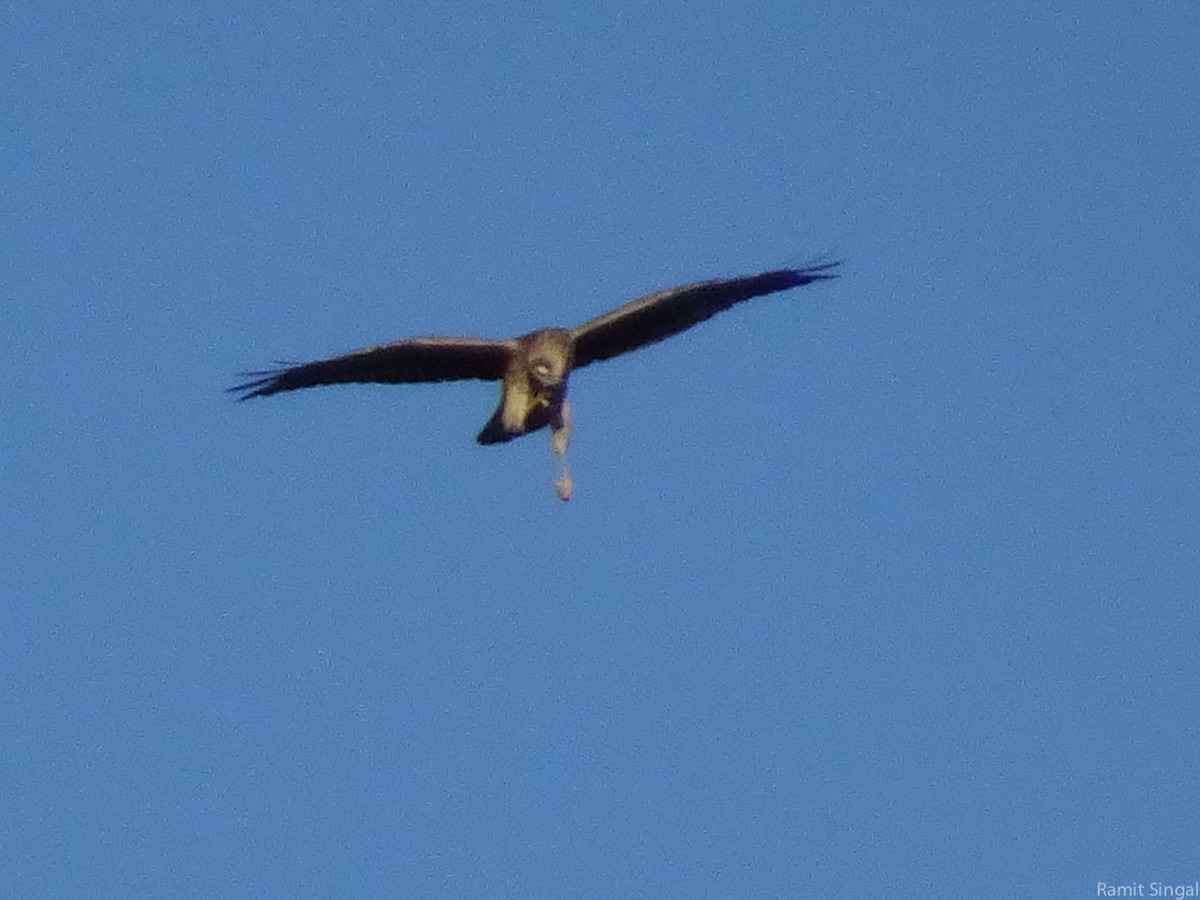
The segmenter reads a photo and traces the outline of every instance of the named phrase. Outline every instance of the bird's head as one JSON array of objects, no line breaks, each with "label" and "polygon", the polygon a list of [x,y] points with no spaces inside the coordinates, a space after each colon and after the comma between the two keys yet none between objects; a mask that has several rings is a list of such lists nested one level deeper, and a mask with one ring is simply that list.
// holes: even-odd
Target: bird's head
[{"label": "bird's head", "polygon": [[527,376],[534,385],[546,390],[553,390],[564,385],[570,370],[573,346],[569,333],[558,329],[547,329],[529,336],[528,351],[526,357],[526,366]]},{"label": "bird's head", "polygon": [[529,376],[533,382],[544,388],[554,388],[562,383],[566,374],[566,369],[563,359],[543,356],[535,356],[530,360],[529,369]]}]

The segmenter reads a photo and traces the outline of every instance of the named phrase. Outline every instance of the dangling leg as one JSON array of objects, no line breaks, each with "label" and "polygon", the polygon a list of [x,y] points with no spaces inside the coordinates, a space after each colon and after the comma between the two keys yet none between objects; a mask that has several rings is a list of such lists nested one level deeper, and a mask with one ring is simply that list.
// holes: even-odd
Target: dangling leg
[{"label": "dangling leg", "polygon": [[557,460],[559,469],[559,476],[554,485],[561,501],[570,501],[573,491],[573,486],[566,460],[566,456],[572,429],[570,403],[564,398],[555,421],[551,425],[551,446]]}]

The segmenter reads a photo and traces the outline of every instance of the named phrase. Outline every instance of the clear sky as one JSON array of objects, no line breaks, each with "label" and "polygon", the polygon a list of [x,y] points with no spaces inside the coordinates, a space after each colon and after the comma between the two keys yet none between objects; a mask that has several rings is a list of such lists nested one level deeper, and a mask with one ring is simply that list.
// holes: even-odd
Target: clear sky
[{"label": "clear sky", "polygon": [[[1200,880],[1200,416],[1200,6],[1194,2],[418,4],[15,3],[0,11],[0,324],[0,897],[1095,897],[1098,885]],[[636,296],[677,284],[825,258],[844,258],[843,278],[739,306],[676,340],[577,373],[574,501],[558,502],[546,434],[494,448],[473,443],[496,398],[491,384],[331,387],[237,405],[224,391],[240,371],[424,333],[500,336],[582,320]]]}]

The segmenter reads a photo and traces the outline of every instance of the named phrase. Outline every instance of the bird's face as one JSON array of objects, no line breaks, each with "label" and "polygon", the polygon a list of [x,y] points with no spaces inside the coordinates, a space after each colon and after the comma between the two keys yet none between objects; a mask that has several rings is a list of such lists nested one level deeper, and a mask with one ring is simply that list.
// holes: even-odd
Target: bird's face
[{"label": "bird's face", "polygon": [[547,329],[526,337],[528,349],[525,359],[526,375],[531,385],[540,392],[544,391],[553,392],[564,386],[570,369],[572,350],[571,338],[567,332],[557,329]]},{"label": "bird's face", "polygon": [[530,361],[528,372],[530,380],[539,387],[546,389],[551,389],[560,385],[564,380],[566,373],[565,360],[560,357],[555,357],[543,355],[535,355]]}]

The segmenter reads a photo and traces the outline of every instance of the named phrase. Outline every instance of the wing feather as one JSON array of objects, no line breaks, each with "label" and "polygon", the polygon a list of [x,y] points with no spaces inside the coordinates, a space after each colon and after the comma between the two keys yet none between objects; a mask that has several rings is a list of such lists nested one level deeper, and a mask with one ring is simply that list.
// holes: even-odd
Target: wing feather
[{"label": "wing feather", "polygon": [[630,302],[573,329],[572,334],[575,340],[574,369],[649,345],[683,331],[738,303],[760,296],[838,277],[834,270],[841,262],[835,261],[797,269],[782,269],[739,278],[694,283],[651,294]]},{"label": "wing feather", "polygon": [[515,341],[457,337],[424,337],[370,347],[339,356],[298,365],[244,373],[248,380],[228,390],[241,394],[241,400],[302,388],[339,383],[412,383],[471,379],[494,380],[502,378],[507,363],[516,345]]}]

